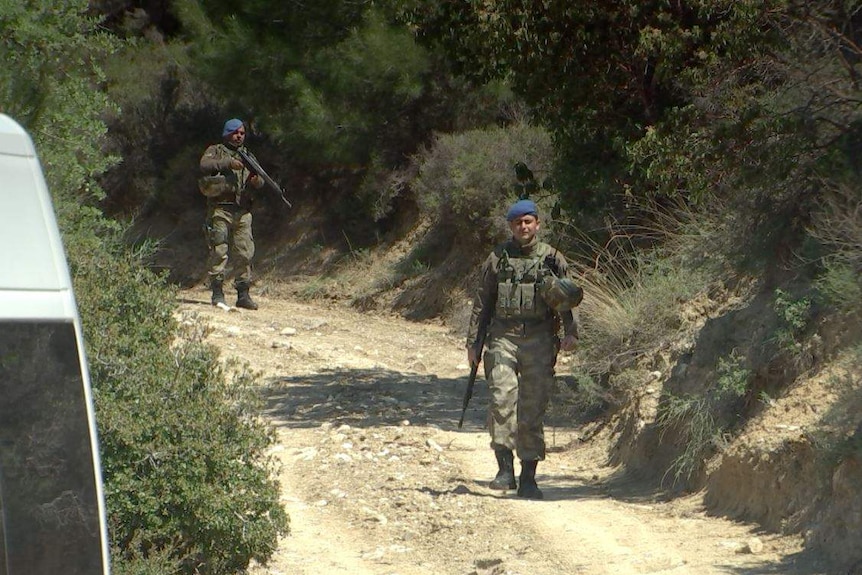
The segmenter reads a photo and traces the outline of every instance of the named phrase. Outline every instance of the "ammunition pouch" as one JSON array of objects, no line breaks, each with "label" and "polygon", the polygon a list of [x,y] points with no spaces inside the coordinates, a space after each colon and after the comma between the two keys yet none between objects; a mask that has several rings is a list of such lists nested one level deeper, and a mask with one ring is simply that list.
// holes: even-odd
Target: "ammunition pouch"
[{"label": "ammunition pouch", "polygon": [[203,176],[198,181],[199,189],[202,195],[209,198],[213,198],[228,194],[235,194],[237,190],[235,184],[228,182],[224,175],[219,174],[211,176]]}]

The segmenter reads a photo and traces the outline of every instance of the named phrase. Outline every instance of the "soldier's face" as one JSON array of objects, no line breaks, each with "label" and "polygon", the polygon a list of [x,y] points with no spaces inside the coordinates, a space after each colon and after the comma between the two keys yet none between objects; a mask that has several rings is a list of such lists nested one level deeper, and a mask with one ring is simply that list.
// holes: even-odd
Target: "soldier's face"
[{"label": "soldier's face", "polygon": [[235,147],[238,147],[242,145],[244,141],[246,133],[244,125],[239,128],[227,136],[227,138],[229,143]]},{"label": "soldier's face", "polygon": [[510,229],[514,238],[519,244],[524,245],[530,242],[538,232],[540,225],[538,218],[532,215],[524,215],[509,222]]}]

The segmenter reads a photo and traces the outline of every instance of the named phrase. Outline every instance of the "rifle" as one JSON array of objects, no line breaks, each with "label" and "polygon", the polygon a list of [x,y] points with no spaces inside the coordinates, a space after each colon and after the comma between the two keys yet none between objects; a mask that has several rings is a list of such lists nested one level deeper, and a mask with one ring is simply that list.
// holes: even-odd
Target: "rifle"
[{"label": "rifle", "polygon": [[245,149],[240,147],[236,150],[250,171],[262,178],[265,182],[265,183],[278,192],[281,198],[290,209],[292,205],[285,196],[285,191],[273,178],[272,179],[260,165],[255,158],[250,155]]},{"label": "rifle", "polygon": [[483,349],[486,336],[487,327],[484,322],[480,322],[479,330],[476,345],[476,362],[472,365],[463,401],[461,416],[458,425],[458,429],[462,428],[467,407],[472,396],[479,365],[481,362]]}]

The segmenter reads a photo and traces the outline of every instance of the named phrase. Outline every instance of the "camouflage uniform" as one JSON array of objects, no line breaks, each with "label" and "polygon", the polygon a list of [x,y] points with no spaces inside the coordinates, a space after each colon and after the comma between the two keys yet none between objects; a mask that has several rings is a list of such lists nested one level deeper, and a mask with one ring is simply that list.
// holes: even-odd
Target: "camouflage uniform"
[{"label": "camouflage uniform", "polygon": [[483,359],[491,394],[488,422],[492,448],[496,451],[502,449],[513,450],[522,461],[539,461],[545,458],[543,420],[554,381],[554,368],[560,343],[559,332],[561,326],[567,334],[577,335],[577,321],[572,311],[556,313],[538,296],[538,284],[552,273],[544,258],[551,257],[558,275],[567,275],[567,265],[563,255],[535,238],[528,245],[520,246],[513,239],[497,246],[489,256],[483,267],[481,284],[474,301],[467,342],[468,346],[474,346],[481,326],[487,326],[487,344]]},{"label": "camouflage uniform", "polygon": [[207,197],[207,216],[206,223],[209,247],[208,274],[210,282],[223,282],[230,254],[235,275],[234,285],[248,285],[251,280],[251,262],[254,255],[255,247],[252,232],[252,216],[251,211],[252,199],[248,184],[251,173],[245,166],[237,171],[230,168],[231,160],[241,160],[238,152],[221,143],[208,146],[200,161],[200,170],[208,176],[219,175],[225,177],[219,185],[220,193]]}]

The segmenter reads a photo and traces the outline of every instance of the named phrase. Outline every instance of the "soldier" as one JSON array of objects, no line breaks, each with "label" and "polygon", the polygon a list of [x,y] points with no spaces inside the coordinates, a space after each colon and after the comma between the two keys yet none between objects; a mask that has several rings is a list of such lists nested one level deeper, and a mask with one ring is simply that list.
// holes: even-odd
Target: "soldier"
[{"label": "soldier", "polygon": [[251,276],[251,263],[255,249],[252,232],[251,193],[248,187],[261,188],[265,181],[259,176],[250,172],[236,151],[244,146],[246,132],[244,123],[238,119],[230,119],[224,124],[221,143],[208,146],[200,161],[200,169],[205,175],[200,180],[200,190],[207,198],[207,218],[206,223],[209,247],[208,276],[213,305],[226,305],[223,289],[226,269],[230,255],[235,276],[234,285],[237,291],[236,307],[254,310],[259,308],[249,295]]},{"label": "soldier", "polygon": [[[554,368],[558,351],[574,349],[578,336],[578,325],[572,309],[581,301],[582,291],[567,276],[567,261],[557,250],[538,240],[540,223],[536,204],[527,198],[513,203],[506,216],[512,235],[511,239],[496,247],[484,263],[481,282],[474,302],[467,340],[468,360],[472,366],[479,360],[476,346],[480,330],[486,330],[488,344],[484,356],[484,368],[491,394],[488,422],[491,442],[498,464],[498,472],[489,487],[500,490],[517,489],[518,496],[531,499],[543,499],[535,478],[537,463],[545,458],[543,420],[554,381]],[[522,461],[519,482],[514,477],[514,454]],[[562,342],[558,336],[561,325],[564,335]]]}]

